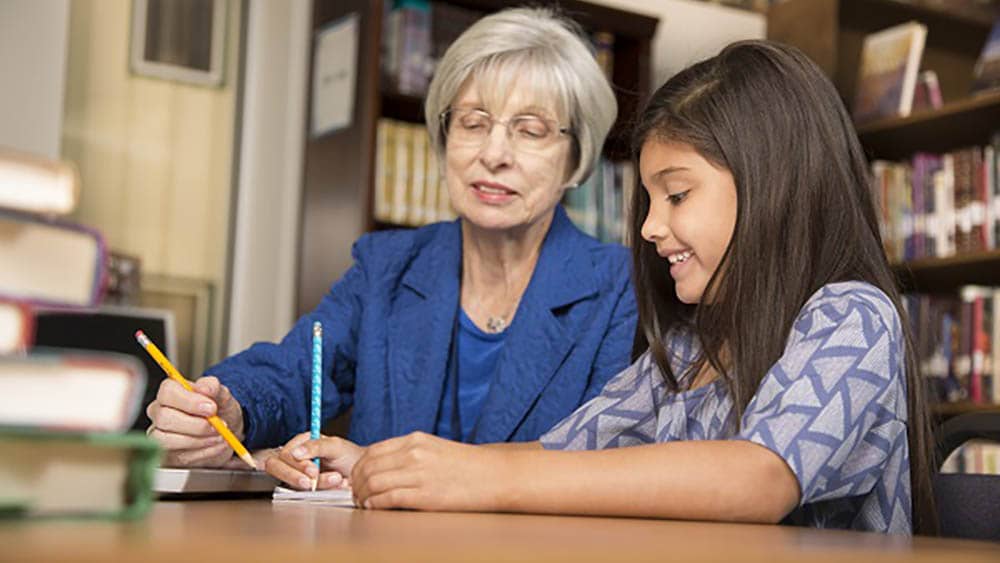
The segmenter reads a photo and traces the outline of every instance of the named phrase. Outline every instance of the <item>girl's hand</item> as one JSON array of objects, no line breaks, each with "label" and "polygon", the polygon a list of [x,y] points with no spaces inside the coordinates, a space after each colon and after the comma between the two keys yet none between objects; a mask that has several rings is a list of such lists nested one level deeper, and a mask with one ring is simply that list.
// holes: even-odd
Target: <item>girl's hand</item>
[{"label": "girl's hand", "polygon": [[499,501],[503,492],[502,480],[508,475],[504,470],[505,457],[502,451],[450,441],[420,432],[403,437],[387,440],[368,447],[358,460],[351,475],[351,482],[356,502],[365,508],[400,508],[447,511],[487,511],[500,509]]},{"label": "girl's hand", "polygon": [[[348,484],[347,477],[351,472],[356,462],[365,449],[347,440],[337,437],[322,437],[316,440],[310,440],[310,434],[306,432],[296,436],[283,447],[278,454],[270,457],[265,461],[265,471],[294,488],[305,490],[311,489],[313,479],[318,477],[317,489],[346,488]],[[319,456],[322,473],[318,470],[312,459]]]}]

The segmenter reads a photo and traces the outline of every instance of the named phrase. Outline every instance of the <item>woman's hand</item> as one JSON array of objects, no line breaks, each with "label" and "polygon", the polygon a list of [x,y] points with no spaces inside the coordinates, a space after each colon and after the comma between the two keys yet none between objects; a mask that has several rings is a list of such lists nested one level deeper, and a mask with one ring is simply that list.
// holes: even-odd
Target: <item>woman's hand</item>
[{"label": "woman's hand", "polygon": [[[316,440],[310,440],[310,433],[306,432],[296,436],[283,447],[278,454],[267,458],[264,467],[268,473],[295,488],[305,490],[311,488],[313,479],[317,479],[317,489],[346,488],[349,484],[347,478],[365,449],[347,440],[337,437],[322,437]],[[320,458],[321,473],[311,459],[316,457]]]},{"label": "woman's hand", "polygon": [[351,477],[352,488],[357,503],[365,508],[401,508],[448,511],[486,511],[502,509],[500,501],[504,492],[503,483],[508,476],[505,470],[505,451],[454,442],[416,431],[404,437],[387,440],[368,447],[355,465]]},{"label": "woman's hand", "polygon": [[189,391],[172,379],[164,379],[160,386],[155,400],[148,406],[146,411],[153,424],[147,431],[148,435],[158,442],[166,452],[163,465],[169,467],[223,467],[233,456],[232,449],[205,419],[209,416],[217,414],[239,438],[243,440],[243,416],[241,407],[228,390],[217,378],[206,375],[192,384],[194,391]]}]

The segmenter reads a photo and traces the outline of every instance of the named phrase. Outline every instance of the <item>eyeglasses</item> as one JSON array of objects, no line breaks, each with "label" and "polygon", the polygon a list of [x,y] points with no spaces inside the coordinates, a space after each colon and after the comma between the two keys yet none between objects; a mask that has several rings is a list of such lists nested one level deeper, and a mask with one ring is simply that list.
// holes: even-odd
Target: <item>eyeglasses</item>
[{"label": "eyeglasses", "polygon": [[563,135],[572,134],[569,128],[559,126],[557,121],[529,114],[515,116],[506,121],[501,120],[482,110],[469,108],[452,108],[440,113],[442,128],[449,142],[464,146],[479,147],[483,145],[493,129],[494,124],[499,123],[505,126],[508,139],[514,150],[521,152],[541,152],[551,147]]}]

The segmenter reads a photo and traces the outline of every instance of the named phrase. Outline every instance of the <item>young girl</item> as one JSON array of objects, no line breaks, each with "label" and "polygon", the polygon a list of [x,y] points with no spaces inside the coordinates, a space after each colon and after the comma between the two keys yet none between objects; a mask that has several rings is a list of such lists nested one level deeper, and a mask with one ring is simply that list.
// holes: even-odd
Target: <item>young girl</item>
[{"label": "young girl", "polygon": [[477,448],[418,433],[362,448],[333,437],[311,442],[296,437],[267,468],[288,482],[317,473],[308,460],[317,455],[326,459],[320,486],[341,486],[348,475],[357,500],[363,507],[591,514],[785,523],[909,534],[916,527],[933,530],[928,461],[929,435],[922,393],[897,289],[881,245],[865,160],[850,119],[830,82],[800,51],[770,42],[751,41],[730,45],[717,56],[677,74],[653,95],[634,132],[633,151],[643,183],[634,192],[631,230],[640,322],[650,347],[634,364],[611,380],[601,393],[532,444]]}]

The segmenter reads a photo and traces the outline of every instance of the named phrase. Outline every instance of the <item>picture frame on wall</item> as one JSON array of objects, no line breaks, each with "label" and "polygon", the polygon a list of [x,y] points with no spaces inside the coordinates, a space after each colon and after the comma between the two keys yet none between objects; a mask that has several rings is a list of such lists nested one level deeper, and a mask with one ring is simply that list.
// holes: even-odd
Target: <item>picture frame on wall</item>
[{"label": "picture frame on wall", "polygon": [[224,80],[224,54],[228,0],[132,0],[130,55],[130,69],[134,74],[204,86],[220,87]]}]

